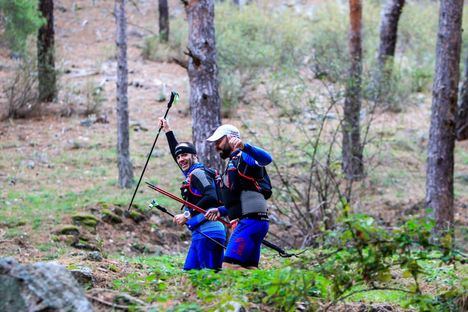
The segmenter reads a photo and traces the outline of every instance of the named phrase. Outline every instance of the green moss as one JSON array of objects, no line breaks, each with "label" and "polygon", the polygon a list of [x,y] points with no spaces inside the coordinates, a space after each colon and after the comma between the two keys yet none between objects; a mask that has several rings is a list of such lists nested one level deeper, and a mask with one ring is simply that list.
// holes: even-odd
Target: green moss
[{"label": "green moss", "polygon": [[122,219],[111,211],[107,209],[103,209],[101,212],[102,216],[101,217],[102,221],[112,224],[122,223]]},{"label": "green moss", "polygon": [[54,230],[53,233],[59,235],[79,235],[80,233],[80,231],[78,227],[74,225],[64,225]]},{"label": "green moss", "polygon": [[131,211],[128,213],[128,217],[138,223],[146,219],[144,215],[136,211]]},{"label": "green moss", "polygon": [[77,225],[84,225],[95,228],[96,226],[99,221],[95,216],[88,214],[77,214],[72,216],[73,223]]}]

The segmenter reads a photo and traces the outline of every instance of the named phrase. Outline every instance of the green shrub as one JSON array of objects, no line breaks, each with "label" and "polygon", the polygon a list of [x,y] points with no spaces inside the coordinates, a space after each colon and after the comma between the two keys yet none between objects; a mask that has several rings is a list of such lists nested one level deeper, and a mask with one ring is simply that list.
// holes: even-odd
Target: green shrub
[{"label": "green shrub", "polygon": [[159,35],[153,35],[145,38],[142,49],[142,55],[144,59],[161,62],[173,62],[175,58],[181,61],[186,59],[184,52],[187,46],[188,28],[187,22],[182,19],[173,19],[171,22],[170,38],[168,43],[162,42],[161,43]]},{"label": "green shrub", "polygon": [[[219,71],[220,91],[224,116],[230,116],[234,114],[239,104],[253,101],[251,93],[261,94],[266,91],[261,85],[270,85],[272,76],[281,75],[287,80],[300,74],[302,79],[311,84],[311,78],[307,70],[312,72],[316,78],[328,80],[342,85],[346,78],[349,66],[348,54],[349,12],[347,1],[322,1],[312,8],[310,16],[296,12],[291,8],[283,8],[276,10],[266,10],[256,3],[251,3],[240,8],[234,7],[229,2],[216,3],[215,21],[217,53]],[[398,111],[407,106],[412,92],[427,92],[431,85],[434,72],[435,48],[438,26],[438,5],[432,1],[425,0],[406,3],[399,24],[398,40],[392,70],[393,74],[388,82],[388,88],[381,99],[382,107]],[[372,80],[379,43],[379,30],[382,5],[381,1],[367,1],[363,8],[363,96],[368,99],[375,100]],[[171,36],[169,44],[160,43],[157,36],[146,38],[143,49],[144,58],[160,61],[187,60],[184,54],[187,44],[187,23],[182,17],[171,20]],[[464,28],[468,27],[468,9],[464,9]],[[292,91],[278,88],[277,93]],[[292,88],[291,84],[284,84],[281,88]],[[464,33],[463,37],[468,43],[468,34]]]},{"label": "green shrub", "polygon": [[12,51],[23,54],[26,48],[26,42],[29,35],[36,33],[39,28],[44,22],[44,21],[37,9],[38,5],[38,0],[17,0],[13,1],[9,0],[0,0],[0,13],[4,16],[2,16],[5,27],[5,31],[4,35],[6,40],[7,40]]}]

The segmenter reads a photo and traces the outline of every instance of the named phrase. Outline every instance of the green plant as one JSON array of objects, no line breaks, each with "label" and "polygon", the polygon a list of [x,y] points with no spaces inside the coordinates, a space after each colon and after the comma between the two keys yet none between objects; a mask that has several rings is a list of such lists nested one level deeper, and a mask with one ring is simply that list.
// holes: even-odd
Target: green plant
[{"label": "green plant", "polygon": [[84,88],[85,98],[85,109],[84,113],[86,116],[91,115],[97,115],[101,112],[102,106],[106,99],[104,95],[104,91],[103,86],[99,85],[95,82],[91,80],[87,80]]},{"label": "green plant", "polygon": [[2,17],[5,27],[5,31],[4,35],[9,44],[11,49],[16,53],[23,54],[26,50],[27,39],[29,35],[35,34],[38,29],[42,26],[45,21],[44,20],[37,9],[38,5],[38,0],[17,0],[13,1],[9,0],[0,0],[0,13],[2,13]]}]

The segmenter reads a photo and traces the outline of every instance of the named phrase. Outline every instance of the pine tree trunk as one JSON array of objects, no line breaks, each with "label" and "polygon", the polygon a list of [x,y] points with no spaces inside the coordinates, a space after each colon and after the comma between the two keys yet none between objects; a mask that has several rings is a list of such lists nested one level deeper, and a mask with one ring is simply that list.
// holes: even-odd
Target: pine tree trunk
[{"label": "pine tree trunk", "polygon": [[459,104],[457,118],[456,135],[458,141],[468,140],[468,52],[465,58],[465,68],[463,84],[461,88]]},{"label": "pine tree trunk", "polygon": [[351,64],[346,89],[344,109],[344,117],[342,125],[343,136],[342,145],[343,170],[348,180],[360,180],[363,176],[363,167],[362,146],[360,140],[360,120],[361,98],[361,84],[362,62],[361,34],[362,22],[362,5],[361,0],[349,0],[350,12],[350,17],[351,27],[349,39],[350,61]]},{"label": "pine tree trunk", "polygon": [[169,14],[168,1],[166,0],[159,0],[159,32],[160,40],[164,42],[168,42],[169,38]]},{"label": "pine tree trunk", "polygon": [[190,106],[192,117],[192,130],[194,143],[201,161],[207,165],[219,168],[220,164],[220,158],[213,145],[206,141],[206,140],[220,124],[220,99],[218,91],[218,69],[216,61],[216,51],[214,21],[214,0],[194,0],[189,2],[185,5],[189,27],[189,36],[188,49],[189,53],[188,72],[190,84]]},{"label": "pine tree trunk", "polygon": [[119,181],[119,186],[127,188],[131,187],[133,176],[133,171],[130,159],[129,142],[129,123],[128,100],[127,94],[128,78],[127,55],[127,37],[126,30],[127,26],[125,8],[126,0],[115,0],[115,15],[117,27],[117,36],[116,43],[118,52],[117,67],[117,145],[118,159]]},{"label": "pine tree trunk", "polygon": [[454,165],[455,130],[459,75],[459,67],[461,44],[461,28],[463,4],[463,0],[441,0],[439,19],[439,28],[437,37],[435,74],[433,86],[433,95],[431,121],[428,146],[428,158],[426,188],[426,199],[427,207],[432,209],[435,214],[437,230],[441,232],[453,226],[454,216],[454,200],[453,187]]},{"label": "pine tree trunk", "polygon": [[39,10],[45,19],[45,24],[38,30],[37,47],[38,69],[39,95],[39,100],[43,102],[51,102],[57,97],[56,76],[54,54],[54,13],[53,15],[54,5],[53,0],[39,0]]},{"label": "pine tree trunk", "polygon": [[388,0],[381,14],[380,37],[380,44],[378,54],[378,67],[376,75],[376,83],[378,95],[380,96],[381,92],[385,92],[385,87],[392,74],[393,60],[395,53],[397,40],[398,26],[399,19],[402,12],[405,0]]}]

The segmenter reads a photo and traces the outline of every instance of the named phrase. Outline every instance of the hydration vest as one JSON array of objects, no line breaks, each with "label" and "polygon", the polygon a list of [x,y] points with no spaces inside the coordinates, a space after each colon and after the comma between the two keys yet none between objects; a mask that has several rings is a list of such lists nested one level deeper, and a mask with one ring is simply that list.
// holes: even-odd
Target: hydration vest
[{"label": "hydration vest", "polygon": [[254,191],[262,193],[265,199],[269,199],[272,194],[272,187],[271,182],[269,176],[265,167],[259,166],[250,166],[245,163],[240,155],[238,155],[231,158],[231,162],[236,169],[238,176],[237,183],[234,183],[233,187],[238,189],[239,192],[246,190]]},{"label": "hydration vest", "polygon": [[[182,184],[181,188],[181,194],[183,199],[191,203],[196,204],[200,199],[203,195],[200,190],[198,190],[191,185],[191,181],[193,173],[192,171],[187,177]],[[217,170],[210,168],[203,167],[193,170],[201,169],[211,181],[214,186],[216,193],[217,200],[220,206],[222,205],[221,188],[221,178]],[[199,213],[190,209],[190,214],[193,216]]]}]

